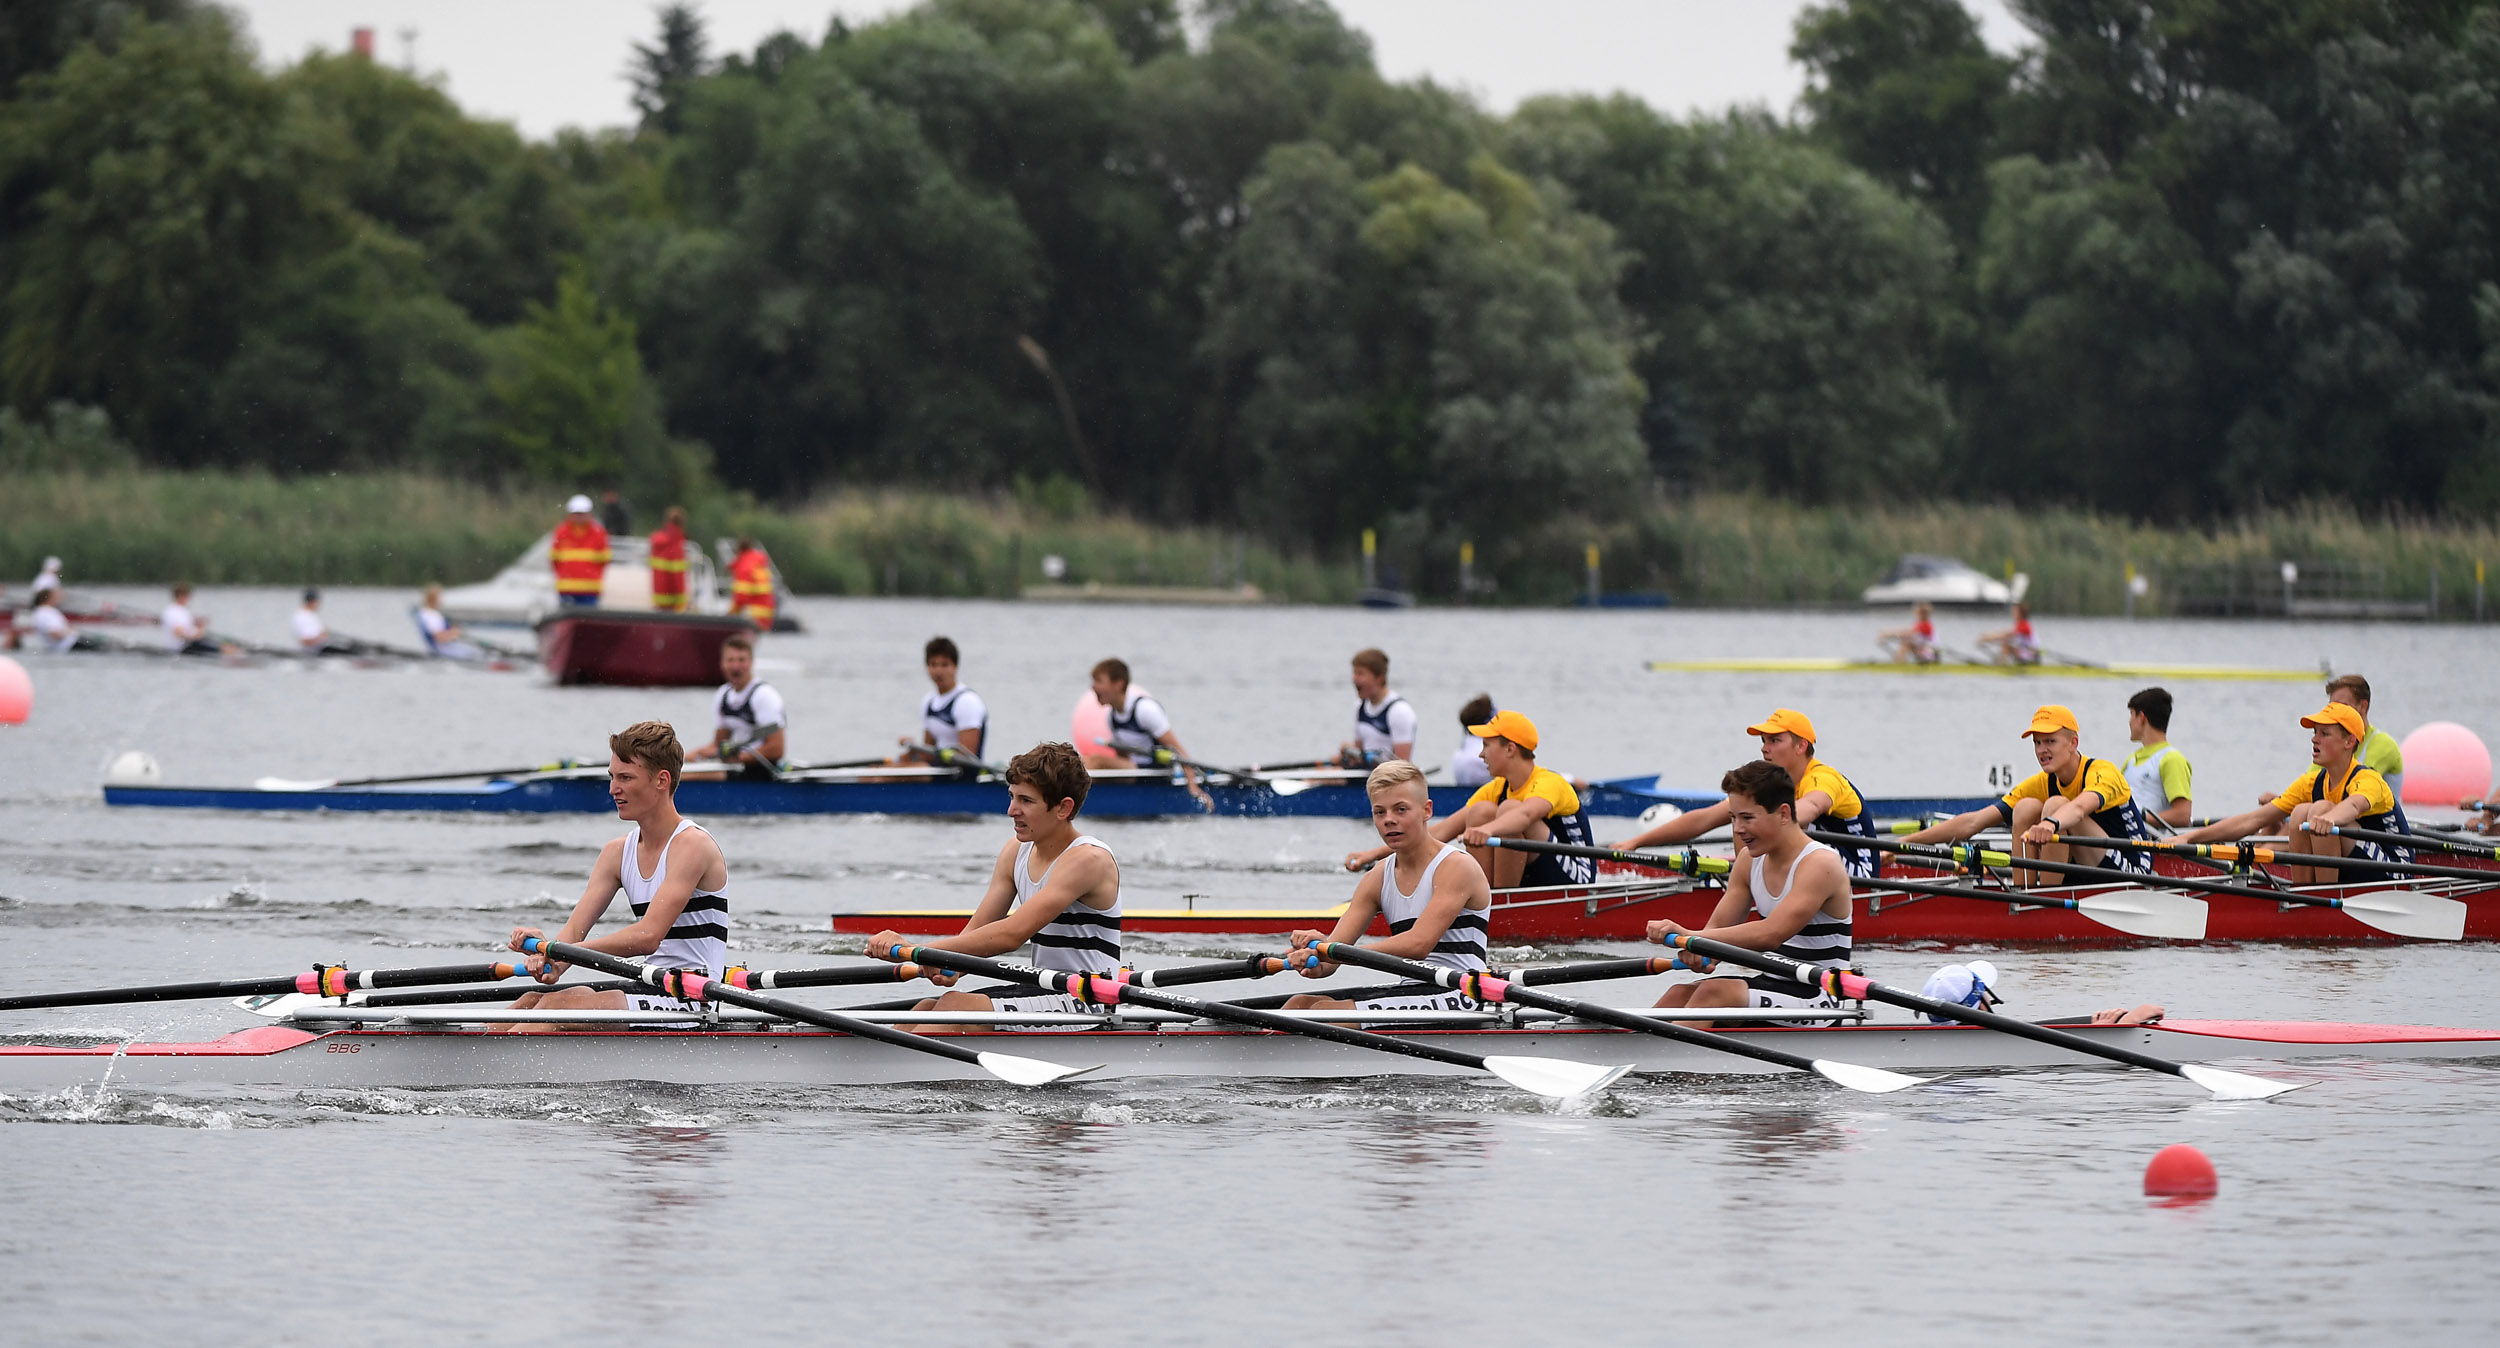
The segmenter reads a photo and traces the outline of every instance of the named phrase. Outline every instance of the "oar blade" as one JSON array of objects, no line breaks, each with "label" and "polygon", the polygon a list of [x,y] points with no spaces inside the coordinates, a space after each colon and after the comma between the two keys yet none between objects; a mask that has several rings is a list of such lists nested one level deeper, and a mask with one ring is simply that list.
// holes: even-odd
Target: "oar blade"
[{"label": "oar blade", "polygon": [[1926,1083],[1931,1079],[1902,1074],[1855,1064],[1818,1059],[1813,1062],[1814,1071],[1825,1078],[1850,1089],[1870,1093],[1887,1093]]},{"label": "oar blade", "polygon": [[1549,1098],[1569,1099],[1603,1089],[1630,1071],[1630,1065],[1595,1065],[1541,1057],[1509,1056],[1489,1056],[1484,1059],[1486,1069],[1515,1087]]},{"label": "oar blade", "polygon": [[1049,1084],[1097,1070],[1101,1064],[1073,1068],[1050,1062],[1002,1053],[985,1051],[977,1054],[978,1064],[993,1075],[1012,1084],[1030,1087]]},{"label": "oar blade", "polygon": [[2289,1083],[2197,1064],[2183,1064],[2179,1070],[2185,1078],[2209,1090],[2217,1099],[2250,1100],[2271,1098],[2313,1083]]},{"label": "oar blade", "polygon": [[2090,896],[2078,901],[2077,910],[2101,924],[2128,934],[2155,939],[2199,941],[2206,937],[2208,909],[2207,901],[2185,895],[2142,889],[2132,889]]},{"label": "oar blade", "polygon": [[295,792],[324,790],[337,784],[335,779],[296,780],[264,775],[254,781],[254,789],[266,792]]},{"label": "oar blade", "polygon": [[1310,788],[1313,784],[1308,780],[1296,778],[1264,778],[1264,784],[1279,797],[1289,797],[1297,795]]},{"label": "oar blade", "polygon": [[2399,891],[2378,891],[2342,901],[2341,910],[2364,924],[2392,934],[2421,940],[2458,941],[2462,939],[2469,907],[2461,901],[2431,895]]}]

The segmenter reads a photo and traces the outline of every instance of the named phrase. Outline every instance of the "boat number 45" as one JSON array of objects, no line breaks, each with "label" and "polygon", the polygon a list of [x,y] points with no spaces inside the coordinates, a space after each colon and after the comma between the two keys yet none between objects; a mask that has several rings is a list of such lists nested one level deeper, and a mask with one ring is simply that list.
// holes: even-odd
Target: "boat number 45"
[{"label": "boat number 45", "polygon": [[2010,790],[2022,780],[2015,766],[2010,764],[2002,764],[1989,767],[1988,781],[1990,788],[2000,791]]}]

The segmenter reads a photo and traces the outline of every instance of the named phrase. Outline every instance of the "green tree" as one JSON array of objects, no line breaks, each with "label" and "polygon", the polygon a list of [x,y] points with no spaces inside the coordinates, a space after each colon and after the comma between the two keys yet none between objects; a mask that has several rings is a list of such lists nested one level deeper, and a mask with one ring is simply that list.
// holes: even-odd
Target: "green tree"
[{"label": "green tree", "polygon": [[701,15],[690,5],[671,2],[658,10],[660,30],[656,46],[633,45],[634,55],[626,75],[633,88],[632,100],[645,129],[673,135],[683,129],[683,102],[688,88],[712,69],[708,37]]},{"label": "green tree", "polygon": [[2016,64],[1989,52],[1976,21],[1958,0],[1842,0],[1808,7],[1796,21],[1790,55],[1810,74],[1803,100],[1817,138],[1875,178],[1932,205],[1964,241],[1975,238],[1985,207],[1985,176],[2000,106]]},{"label": "green tree", "polygon": [[633,321],[601,304],[585,273],[574,269],[560,279],[552,305],[530,304],[523,322],[500,337],[501,355],[488,381],[494,400],[494,434],[528,473],[551,482],[613,483],[626,471],[631,433],[649,408]]}]

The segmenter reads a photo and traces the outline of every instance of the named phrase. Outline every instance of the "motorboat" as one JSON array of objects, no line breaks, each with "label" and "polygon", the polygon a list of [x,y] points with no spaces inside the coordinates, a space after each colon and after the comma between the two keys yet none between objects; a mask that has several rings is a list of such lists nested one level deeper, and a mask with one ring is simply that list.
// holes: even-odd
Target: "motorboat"
[{"label": "motorboat", "polygon": [[[457,626],[535,627],[559,610],[551,561],[552,529],[514,561],[487,581],[444,590],[441,611]],[[648,538],[641,535],[610,536],[611,559],[604,572],[599,609],[633,613],[653,613]],[[726,566],[695,547],[687,548],[688,614],[711,616],[727,615],[730,606],[720,580]],[[775,631],[800,630],[790,615],[790,592],[776,565],[773,572],[777,598]]]},{"label": "motorboat", "polygon": [[2011,584],[1992,578],[1957,558],[1925,554],[1905,554],[1878,584],[1865,589],[1862,598],[1867,605],[1894,606],[1917,604],[2000,607],[2021,601],[2028,588],[2028,573],[2016,573]]}]

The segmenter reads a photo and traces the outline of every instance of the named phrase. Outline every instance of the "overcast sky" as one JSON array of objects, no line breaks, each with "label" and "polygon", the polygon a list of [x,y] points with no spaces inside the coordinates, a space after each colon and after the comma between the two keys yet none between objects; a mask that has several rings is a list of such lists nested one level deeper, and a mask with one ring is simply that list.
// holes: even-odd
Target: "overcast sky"
[{"label": "overcast sky", "polygon": [[[1425,75],[1470,90],[1496,109],[1507,110],[1525,96],[1547,92],[1632,92],[1658,107],[1679,112],[1758,102],[1786,112],[1801,87],[1801,74],[1785,57],[1792,20],[1807,0],[1335,0],[1338,10],[1373,39],[1383,73],[1402,79]],[[412,34],[415,68],[444,78],[450,93],[472,114],[515,121],[529,136],[545,136],[561,126],[613,126],[633,120],[623,73],[633,41],[650,39],[655,5],[634,0],[223,0],[244,14],[268,64],[291,62],[312,48],[342,49],[355,26],[375,28],[379,58],[404,65]],[[778,28],[818,37],[834,12],[859,20],[905,7],[890,0],[703,0],[715,51],[747,50]],[[2025,36],[1997,0],[1964,0],[1980,15],[1990,44],[2009,51]]]}]

